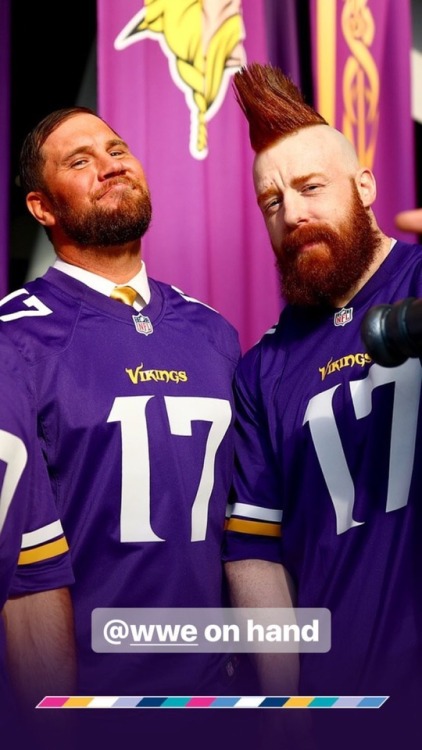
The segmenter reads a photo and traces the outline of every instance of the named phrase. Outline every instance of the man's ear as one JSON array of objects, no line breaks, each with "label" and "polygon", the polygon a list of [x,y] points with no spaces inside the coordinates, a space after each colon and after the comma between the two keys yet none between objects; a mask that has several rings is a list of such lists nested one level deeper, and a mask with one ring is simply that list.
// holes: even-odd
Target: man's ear
[{"label": "man's ear", "polygon": [[38,222],[44,226],[53,226],[55,223],[55,217],[50,207],[48,199],[44,196],[42,192],[31,191],[26,197],[26,204],[29,211]]},{"label": "man's ear", "polygon": [[371,207],[375,200],[376,196],[376,181],[372,171],[368,168],[361,168],[358,172],[355,178],[356,186],[363,204],[365,208]]}]

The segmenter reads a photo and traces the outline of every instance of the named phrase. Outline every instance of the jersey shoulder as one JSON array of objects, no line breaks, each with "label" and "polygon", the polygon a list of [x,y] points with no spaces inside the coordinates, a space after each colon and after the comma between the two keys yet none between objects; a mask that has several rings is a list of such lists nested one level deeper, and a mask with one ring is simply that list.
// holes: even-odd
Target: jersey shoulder
[{"label": "jersey shoulder", "polygon": [[0,300],[0,329],[5,336],[12,341],[28,363],[33,364],[45,357],[57,354],[67,346],[71,338],[78,319],[80,304],[77,291],[82,285],[77,283],[76,292],[66,288],[66,280],[63,286],[54,282],[62,275],[52,268],[44,276],[29,282],[23,287],[7,295]]},{"label": "jersey shoulder", "polygon": [[207,304],[185,293],[176,287],[155,280],[149,279],[152,289],[160,290],[165,302],[166,314],[178,316],[179,321],[184,327],[187,334],[207,340],[221,354],[235,362],[239,361],[240,353],[240,346],[238,333],[233,325],[219,312]]},{"label": "jersey shoulder", "polygon": [[401,291],[407,296],[420,296],[422,293],[422,246],[418,244],[411,244],[397,241],[384,264],[388,275],[386,281],[386,289],[391,285],[392,293],[396,288],[399,295]]},{"label": "jersey shoulder", "polygon": [[240,362],[240,366],[247,369],[259,367],[264,360],[280,356],[283,348],[283,338],[282,333],[284,325],[284,319],[288,312],[286,307],[280,314],[279,320],[263,333],[260,339],[243,354]]}]

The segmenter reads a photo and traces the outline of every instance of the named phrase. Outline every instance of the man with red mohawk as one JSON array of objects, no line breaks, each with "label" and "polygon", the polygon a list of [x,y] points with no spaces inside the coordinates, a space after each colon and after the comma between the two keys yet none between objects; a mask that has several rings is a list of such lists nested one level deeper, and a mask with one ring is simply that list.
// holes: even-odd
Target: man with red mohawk
[{"label": "man with red mohawk", "polygon": [[251,145],[256,153],[253,170],[254,185],[276,260],[285,305],[278,322],[243,358],[236,373],[237,424],[237,468],[234,482],[235,496],[227,526],[224,556],[233,605],[247,607],[327,608],[331,613],[331,649],[325,653],[300,653],[300,660],[289,654],[256,655],[264,691],[280,695],[333,696],[333,703],[342,696],[389,696],[381,711],[364,716],[359,712],[311,712],[323,726],[321,747],[356,747],[356,740],[375,727],[384,749],[404,740],[422,694],[422,505],[422,462],[421,363],[417,357],[384,366],[374,362],[361,340],[361,324],[370,307],[422,295],[422,248],[387,237],[378,226],[372,208],[377,194],[373,172],[360,164],[352,144],[308,105],[292,81],[275,67],[253,63],[234,76],[235,95],[248,121]]}]

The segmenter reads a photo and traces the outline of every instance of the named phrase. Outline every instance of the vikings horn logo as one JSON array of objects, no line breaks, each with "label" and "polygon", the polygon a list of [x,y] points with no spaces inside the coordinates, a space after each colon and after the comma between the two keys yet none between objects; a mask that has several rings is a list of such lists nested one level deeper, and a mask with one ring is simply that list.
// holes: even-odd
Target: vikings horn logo
[{"label": "vikings horn logo", "polygon": [[197,160],[207,157],[207,123],[216,113],[224,100],[230,77],[246,63],[246,54],[242,43],[245,37],[241,8],[241,0],[145,0],[144,6],[123,29],[115,40],[115,49],[120,50],[135,42],[146,38],[157,40],[169,60],[170,73],[174,82],[185,94],[186,101],[191,112],[190,152]]}]

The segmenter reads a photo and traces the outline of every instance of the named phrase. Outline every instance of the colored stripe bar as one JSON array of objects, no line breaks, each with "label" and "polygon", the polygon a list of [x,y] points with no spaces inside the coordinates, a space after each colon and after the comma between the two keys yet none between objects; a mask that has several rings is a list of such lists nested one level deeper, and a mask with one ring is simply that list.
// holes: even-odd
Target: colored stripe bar
[{"label": "colored stripe bar", "polygon": [[100,708],[104,709],[125,708],[236,708],[270,708],[295,709],[310,708],[314,709],[343,708],[378,709],[388,700],[389,696],[119,696],[47,696],[35,707],[51,709]]}]

